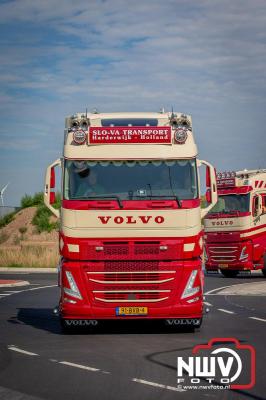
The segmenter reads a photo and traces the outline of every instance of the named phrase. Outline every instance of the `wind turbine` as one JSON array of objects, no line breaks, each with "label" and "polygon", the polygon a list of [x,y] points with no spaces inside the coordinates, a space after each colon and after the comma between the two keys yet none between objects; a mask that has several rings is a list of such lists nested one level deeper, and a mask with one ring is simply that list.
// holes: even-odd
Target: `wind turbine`
[{"label": "wind turbine", "polygon": [[9,184],[9,183],[3,187],[0,191],[0,197],[2,204],[3,207],[4,205],[3,195]]}]

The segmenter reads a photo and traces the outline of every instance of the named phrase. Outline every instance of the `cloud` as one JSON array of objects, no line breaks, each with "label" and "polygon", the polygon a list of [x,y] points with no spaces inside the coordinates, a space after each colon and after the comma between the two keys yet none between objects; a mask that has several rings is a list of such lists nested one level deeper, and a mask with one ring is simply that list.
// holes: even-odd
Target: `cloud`
[{"label": "cloud", "polygon": [[[56,8],[54,1],[13,0],[0,4],[0,55],[0,102],[0,151],[5,149],[5,157],[16,158],[21,150],[41,155],[42,163],[50,162],[53,154],[60,154],[63,138],[64,116],[96,107],[101,111],[157,111],[163,106],[192,114],[197,139],[202,156],[209,158],[221,169],[232,163],[231,169],[248,161],[252,168],[265,155],[264,125],[266,80],[266,54],[265,50],[266,34],[266,2],[261,0],[234,0],[174,0],[158,1],[138,0],[126,3],[122,0],[74,0],[65,0]],[[232,157],[228,152],[228,145],[232,151]],[[23,167],[23,156],[19,160]],[[9,172],[3,167],[4,174]]]}]

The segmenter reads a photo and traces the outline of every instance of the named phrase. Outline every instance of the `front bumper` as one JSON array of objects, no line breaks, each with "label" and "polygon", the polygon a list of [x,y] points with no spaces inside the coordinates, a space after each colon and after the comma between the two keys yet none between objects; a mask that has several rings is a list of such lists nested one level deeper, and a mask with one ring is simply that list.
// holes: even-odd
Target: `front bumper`
[{"label": "front bumper", "polygon": [[[148,315],[142,316],[138,316],[134,315],[130,316],[116,316],[116,307],[121,306],[121,304],[116,304],[118,305],[110,308],[96,307],[85,305],[80,306],[71,304],[60,303],[59,307],[59,311],[62,318],[67,319],[86,319],[107,320],[130,319],[165,319],[172,318],[170,319],[189,318],[202,318],[203,312],[203,301],[201,300],[189,305],[178,305],[167,307],[153,307],[146,304],[145,305],[148,309]],[[136,304],[135,306],[139,307],[143,306],[143,304]]]},{"label": "front bumper", "polygon": [[255,270],[259,269],[258,267],[254,266],[253,262],[249,261],[244,261],[246,262],[237,261],[239,262],[229,263],[220,263],[222,264],[210,263],[206,262],[205,264],[205,268],[207,272],[222,270],[222,269],[227,270],[247,271],[248,270]]}]

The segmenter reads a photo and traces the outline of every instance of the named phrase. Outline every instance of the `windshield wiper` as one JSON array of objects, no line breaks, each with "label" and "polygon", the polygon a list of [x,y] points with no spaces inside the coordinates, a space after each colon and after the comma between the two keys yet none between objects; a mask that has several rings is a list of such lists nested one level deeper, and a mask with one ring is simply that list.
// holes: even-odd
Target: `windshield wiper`
[{"label": "windshield wiper", "polygon": [[[162,198],[171,199],[171,198],[175,199],[179,208],[183,208],[182,207],[181,203],[177,195],[153,195],[149,194],[148,196],[147,194],[147,197],[152,198]],[[135,196],[138,197],[144,197],[142,196]]]},{"label": "windshield wiper", "polygon": [[87,200],[94,199],[100,199],[98,200],[105,199],[113,199],[117,200],[117,202],[119,206],[119,208],[123,208],[123,205],[119,196],[113,196],[115,195],[106,196],[101,195],[97,196],[85,196],[75,197],[71,199]]}]

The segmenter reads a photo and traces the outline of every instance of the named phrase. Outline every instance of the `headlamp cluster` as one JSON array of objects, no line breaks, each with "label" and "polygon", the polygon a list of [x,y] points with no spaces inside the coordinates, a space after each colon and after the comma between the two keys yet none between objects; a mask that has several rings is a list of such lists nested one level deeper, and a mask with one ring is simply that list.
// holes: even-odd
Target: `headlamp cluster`
[{"label": "headlamp cluster", "polygon": [[234,171],[226,171],[224,172],[218,172],[217,175],[217,179],[226,179],[235,178],[236,176],[236,172]]},{"label": "headlamp cluster", "polygon": [[177,116],[177,115],[173,113],[170,119],[170,123],[174,131],[174,136],[175,142],[179,144],[183,144],[186,142],[188,135],[188,131],[191,130],[191,124],[187,116],[183,114],[181,116]]},{"label": "headlamp cluster", "polygon": [[86,119],[82,119],[80,120],[76,119],[72,119],[69,130],[73,132],[73,139],[76,144],[81,144],[85,143],[87,137],[87,133],[89,125],[89,121]]}]

